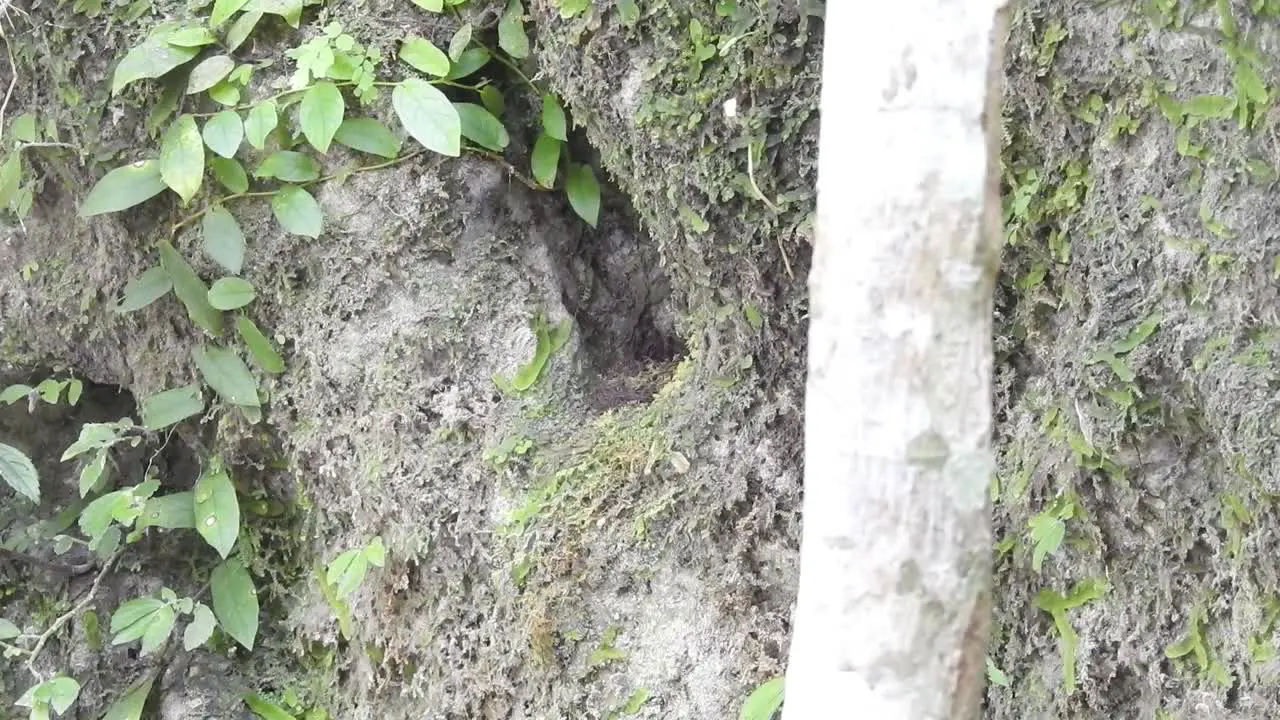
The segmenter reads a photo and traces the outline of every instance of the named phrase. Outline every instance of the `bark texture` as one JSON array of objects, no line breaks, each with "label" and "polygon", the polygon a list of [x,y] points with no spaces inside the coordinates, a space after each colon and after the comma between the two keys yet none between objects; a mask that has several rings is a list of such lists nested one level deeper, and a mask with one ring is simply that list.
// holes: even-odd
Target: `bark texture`
[{"label": "bark texture", "polygon": [[788,673],[788,718],[818,718],[843,705],[883,718],[963,718],[977,711],[976,682],[988,611],[990,526],[986,492],[994,465],[991,449],[992,306],[1001,239],[992,212],[991,122],[992,66],[998,67],[1003,40],[995,2],[919,2],[877,6],[873,16],[847,3],[828,8],[819,157],[817,236],[810,279],[809,375],[806,394],[805,483],[800,586]]}]

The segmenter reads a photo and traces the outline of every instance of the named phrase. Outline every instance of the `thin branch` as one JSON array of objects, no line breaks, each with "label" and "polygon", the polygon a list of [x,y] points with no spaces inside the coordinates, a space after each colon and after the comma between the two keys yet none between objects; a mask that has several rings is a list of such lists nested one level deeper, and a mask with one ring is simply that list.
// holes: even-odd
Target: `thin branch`
[{"label": "thin branch", "polygon": [[122,547],[116,550],[103,564],[86,595],[70,610],[59,617],[40,635],[34,647],[30,650],[27,665],[30,672],[37,677],[43,679],[41,675],[36,669],[34,664],[43,648],[50,638],[68,622],[87,608],[94,600],[105,578],[123,553],[126,548]]},{"label": "thin branch", "polygon": [[4,97],[3,102],[0,102],[0,139],[3,139],[4,119],[7,108],[15,88],[18,74],[11,44],[8,38],[4,34],[2,28],[0,28],[0,39],[4,40],[6,48],[6,52],[11,71],[11,79]]},{"label": "thin branch", "polygon": [[547,192],[551,189],[542,186],[523,174],[503,157],[495,153],[472,146],[468,146],[463,149],[469,152],[495,161],[504,166],[508,173],[520,182],[532,190],[540,192]]}]

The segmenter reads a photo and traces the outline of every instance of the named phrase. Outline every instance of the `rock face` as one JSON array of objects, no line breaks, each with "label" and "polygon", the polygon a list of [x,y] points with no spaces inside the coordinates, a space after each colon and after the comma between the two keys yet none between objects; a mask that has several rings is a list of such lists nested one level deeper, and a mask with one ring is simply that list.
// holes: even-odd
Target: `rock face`
[{"label": "rock face", "polygon": [[[282,232],[265,201],[230,205],[249,242],[243,275],[258,289],[250,314],[284,349],[286,372],[262,378],[267,405],[258,425],[222,407],[117,459],[119,478],[132,484],[150,463],[167,489],[189,489],[202,463],[219,456],[231,469],[247,513],[240,546],[259,587],[263,621],[255,651],[170,652],[155,706],[161,717],[235,718],[246,689],[342,718],[732,718],[751,687],[782,670],[797,569],[807,267],[813,210],[822,28],[820,3],[682,2],[596,3],[575,15],[544,1],[526,8],[531,82],[560,96],[572,119],[570,154],[595,166],[605,185],[598,227],[583,225],[560,194],[529,189],[493,158],[427,156],[318,186],[326,227],[317,241]],[[1275,173],[1271,97],[1274,3],[1114,6],[1026,0],[1016,13],[1007,75],[1005,165],[1008,243],[999,308],[998,616],[991,651],[990,717],[1268,717],[1273,713],[1275,574],[1267,567],[1275,467],[1271,357],[1276,299],[1266,193]],[[45,480],[41,520],[76,499],[77,470],[57,460],[82,423],[136,414],[134,400],[199,379],[190,353],[203,339],[173,296],[126,316],[110,309],[123,284],[155,263],[154,244],[193,209],[164,198],[124,214],[78,219],[75,207],[107,169],[157,153],[146,122],[160,85],[144,83],[109,97],[113,64],[161,19],[205,16],[161,3],[62,12],[34,2],[7,35],[19,72],[6,120],[31,113],[47,146],[22,149],[24,180],[34,188],[31,213],[0,229],[0,382],[75,374],[91,387],[81,406],[0,406],[0,437],[35,457]],[[465,18],[492,44],[501,6],[476,2],[457,17],[381,0],[306,10],[299,30],[272,22],[239,58],[262,63],[260,98],[293,68],[284,54],[338,20],[351,35],[384,50],[383,77],[401,79],[394,39],[416,33],[444,48]],[[199,593],[217,556],[196,538],[162,535],[131,547],[93,605],[103,624],[121,601],[166,587]],[[41,658],[40,670],[73,672],[87,718],[157,662],[124,646],[89,653],[90,626],[78,615]],[[18,590],[0,602],[0,615],[40,626],[86,591],[94,574],[67,578],[0,556]],[[315,569],[378,535],[388,553],[351,598],[348,632],[342,633]],[[526,168],[541,100],[495,62],[489,77],[506,90],[507,163]],[[539,342],[533,319],[573,327],[528,393],[505,392],[493,381],[527,364]],[[29,536],[30,506],[6,500],[0,516],[4,542],[47,555]],[[200,253],[200,233],[186,226],[173,240],[207,281],[223,273]],[[18,695],[32,680],[18,664],[0,676],[0,696]],[[358,158],[337,148],[324,161],[336,169]],[[386,97],[369,112],[388,119]]]}]

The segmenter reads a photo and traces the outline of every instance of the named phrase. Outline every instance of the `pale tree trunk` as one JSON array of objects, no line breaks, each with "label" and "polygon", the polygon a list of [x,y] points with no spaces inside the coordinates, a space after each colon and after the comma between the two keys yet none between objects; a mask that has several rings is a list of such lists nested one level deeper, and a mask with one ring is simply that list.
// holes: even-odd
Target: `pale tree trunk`
[{"label": "pale tree trunk", "polygon": [[1006,0],[897,0],[893,2],[827,2],[819,154],[817,233],[812,267],[801,575],[786,685],[785,720],[860,718],[888,720],[961,719],[976,716],[983,686],[984,651],[990,610],[990,522],[986,494],[994,466],[990,444],[993,292],[1000,256],[999,122],[1001,63],[1007,20]]}]

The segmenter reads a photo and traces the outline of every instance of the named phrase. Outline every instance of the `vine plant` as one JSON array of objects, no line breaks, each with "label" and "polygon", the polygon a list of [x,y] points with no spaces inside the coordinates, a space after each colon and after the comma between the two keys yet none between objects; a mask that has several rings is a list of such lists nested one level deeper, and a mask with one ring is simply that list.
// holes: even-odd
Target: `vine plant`
[{"label": "vine plant", "polygon": [[[45,675],[37,662],[48,641],[73,619],[88,615],[104,580],[127,548],[151,532],[193,530],[219,555],[203,590],[185,597],[168,588],[124,602],[111,614],[111,644],[140,643],[143,655],[169,652],[178,619],[186,618],[180,645],[188,652],[207,644],[218,630],[249,651],[255,646],[259,620],[258,595],[241,546],[241,504],[228,467],[217,455],[206,458],[191,490],[162,493],[158,474],[149,463],[140,478],[115,478],[113,453],[214,409],[235,410],[252,423],[262,420],[263,391],[242,350],[261,375],[286,371],[281,352],[245,311],[257,297],[253,285],[241,277],[248,243],[230,207],[243,201],[265,200],[283,231],[315,239],[324,234],[324,216],[311,190],[325,181],[386,168],[431,152],[455,158],[468,151],[502,162],[523,183],[540,190],[562,188],[576,214],[594,227],[599,215],[600,188],[591,168],[569,158],[566,113],[555,95],[540,90],[518,66],[530,51],[521,0],[508,0],[497,19],[498,50],[479,41],[480,29],[462,21],[457,7],[468,0],[411,0],[428,13],[451,13],[460,23],[446,51],[419,36],[402,37],[397,53],[407,75],[393,81],[379,79],[384,57],[333,22],[286,54],[295,67],[286,90],[248,101],[259,64],[240,60],[239,50],[269,15],[298,30],[307,0],[215,0],[208,19],[160,24],[118,62],[110,85],[114,96],[136,83],[159,79],[164,89],[146,124],[161,133],[159,150],[104,174],[78,208],[81,218],[123,212],[171,192],[184,212],[156,244],[156,263],[126,284],[112,309],[121,314],[138,311],[173,293],[203,337],[190,353],[202,380],[140,399],[139,418],[86,424],[60,460],[80,463],[78,504],[49,540],[59,556],[80,545],[97,557],[98,572],[88,592],[44,629],[32,630],[0,617],[0,648],[7,659],[23,658],[35,681],[17,701],[36,720],[67,712],[78,699],[81,684],[66,674]],[[541,128],[528,161],[528,178],[504,159],[511,138],[501,120],[506,104],[501,88],[473,77],[492,60],[506,65],[541,102]],[[316,577],[346,636],[350,637],[349,601],[370,565],[381,567],[386,559],[382,541],[378,538],[339,555]],[[9,156],[0,166],[0,207],[21,219],[30,210],[32,183],[22,183],[21,150],[41,143],[30,115],[19,117]],[[0,442],[0,478],[33,504],[41,501],[36,465],[20,449]],[[72,378],[6,388],[0,396],[4,403],[78,401],[84,385]],[[152,669],[119,695],[105,716],[114,720],[138,720],[156,677]],[[198,224],[201,252],[225,274],[208,285],[176,245],[178,237]],[[417,147],[406,151],[402,137],[364,110],[377,106],[388,88],[392,113]],[[325,168],[335,143],[373,160],[355,167]],[[255,694],[246,699],[257,713],[285,712]],[[221,404],[206,407],[206,385]]]}]

